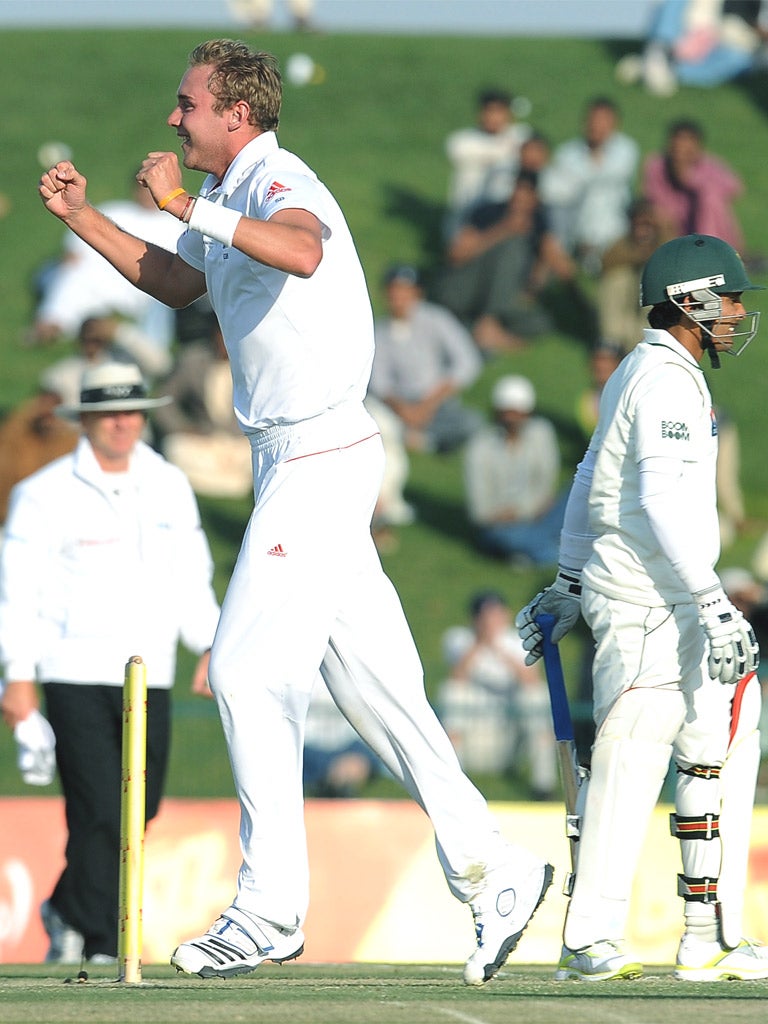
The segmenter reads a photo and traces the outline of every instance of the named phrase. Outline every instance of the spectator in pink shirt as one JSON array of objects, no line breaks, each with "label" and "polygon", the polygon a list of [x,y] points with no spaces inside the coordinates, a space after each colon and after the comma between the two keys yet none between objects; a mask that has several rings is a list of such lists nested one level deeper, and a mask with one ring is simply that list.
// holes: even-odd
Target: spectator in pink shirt
[{"label": "spectator in pink shirt", "polygon": [[691,120],[679,120],[668,126],[665,151],[647,157],[643,170],[642,193],[654,206],[660,219],[675,237],[695,233],[712,235],[724,240],[738,250],[743,250],[744,239],[742,230],[732,207],[733,200],[743,192],[743,181],[725,162],[707,152],[704,147],[704,130],[698,122]]}]

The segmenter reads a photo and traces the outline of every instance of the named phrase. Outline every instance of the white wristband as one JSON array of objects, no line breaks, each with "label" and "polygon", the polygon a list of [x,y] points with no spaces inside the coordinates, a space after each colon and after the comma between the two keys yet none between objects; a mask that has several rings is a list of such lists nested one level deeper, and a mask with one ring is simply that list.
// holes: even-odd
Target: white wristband
[{"label": "white wristband", "polygon": [[196,198],[188,224],[189,228],[217,241],[228,247],[231,246],[237,225],[242,217],[240,212],[222,206],[203,198]]}]

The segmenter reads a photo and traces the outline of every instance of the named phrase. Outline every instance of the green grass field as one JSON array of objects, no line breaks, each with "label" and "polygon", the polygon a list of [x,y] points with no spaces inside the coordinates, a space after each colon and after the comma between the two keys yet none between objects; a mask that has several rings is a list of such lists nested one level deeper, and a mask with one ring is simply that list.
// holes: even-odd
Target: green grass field
[{"label": "green grass field", "polygon": [[[349,219],[366,270],[376,308],[381,310],[380,276],[392,260],[410,260],[433,268],[439,247],[439,221],[448,179],[442,143],[449,130],[472,121],[476,90],[498,82],[531,99],[530,122],[557,143],[577,132],[584,102],[596,93],[614,95],[624,111],[624,128],[637,138],[644,153],[660,146],[667,121],[684,115],[699,117],[707,127],[709,146],[734,165],[748,185],[737,206],[751,251],[768,252],[768,180],[764,167],[768,81],[765,77],[702,92],[685,89],[666,101],[614,83],[614,61],[636,44],[564,39],[349,36],[246,33],[244,37],[284,59],[297,49],[307,50],[326,71],[324,84],[302,89],[286,85],[281,144],[302,154],[336,193]],[[0,35],[0,86],[4,108],[0,188],[12,205],[0,224],[0,361],[0,411],[33,393],[41,369],[68,349],[29,349],[21,341],[32,312],[31,284],[36,269],[59,250],[64,231],[39,202],[37,150],[44,141],[63,140],[72,147],[77,165],[88,177],[93,202],[126,195],[131,175],[147,151],[175,147],[175,136],[165,124],[189,50],[204,37],[220,34],[214,24],[209,31],[7,31]],[[399,590],[424,662],[428,689],[433,693],[443,671],[439,640],[445,628],[464,619],[467,596],[478,587],[499,587],[517,607],[547,582],[547,573],[516,572],[476,554],[463,512],[460,457],[413,456],[409,492],[420,520],[399,534],[399,549],[384,556],[385,566]],[[573,416],[575,398],[587,381],[585,319],[557,294],[558,329],[523,353],[489,362],[467,400],[485,410],[492,381],[510,369],[529,375],[538,389],[540,410],[556,420],[568,478],[583,447]],[[745,534],[724,555],[723,564],[747,564],[768,523],[768,466],[762,443],[768,424],[763,382],[768,368],[768,326],[746,354],[709,377],[715,399],[729,410],[742,430],[743,474],[749,520]],[[171,795],[229,795],[232,788],[214,708],[186,695],[191,659],[181,654],[176,692],[175,739],[168,790]],[[217,565],[216,588],[223,593],[249,509],[247,503],[208,500],[200,503]],[[0,737],[0,793],[25,792],[14,768],[12,743]],[[521,792],[519,781],[481,780],[491,797],[514,797]],[[564,658],[569,675],[574,675],[579,645],[565,642]],[[194,190],[200,178],[190,174],[187,184]],[[757,303],[765,310],[768,299],[757,292]]]},{"label": "green grass field", "polygon": [[768,982],[693,984],[676,982],[667,969],[649,969],[643,979],[592,984],[554,982],[551,969],[526,966],[508,967],[492,982],[479,989],[464,987],[457,966],[369,965],[261,967],[255,974],[228,980],[202,980],[174,974],[171,968],[147,967],[140,987],[114,982],[114,969],[93,968],[86,983],[67,982],[64,968],[3,967],[0,976],[0,1019],[6,1024],[46,1024],[64,1022],[113,1024],[209,1024],[213,1021],[246,1021],[253,1024],[293,1021],[306,1024],[506,1024],[518,1020],[530,1024],[554,1024],[565,1019],[575,1024],[672,1024],[700,1016],[730,1024],[757,1024],[764,1020]]}]

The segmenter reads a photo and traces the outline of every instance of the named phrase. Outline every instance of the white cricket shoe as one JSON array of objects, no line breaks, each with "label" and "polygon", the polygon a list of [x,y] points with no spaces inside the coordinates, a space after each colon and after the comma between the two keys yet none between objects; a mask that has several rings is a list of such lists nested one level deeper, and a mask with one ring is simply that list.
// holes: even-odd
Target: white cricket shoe
[{"label": "white cricket shoe", "polygon": [[221,916],[204,935],[181,944],[172,954],[170,962],[180,972],[197,975],[203,978],[220,977],[225,978],[253,971],[266,960],[282,963],[299,957],[303,952],[304,934],[298,927],[290,933],[264,922],[258,925],[254,922],[249,932],[226,916]]},{"label": "white cricket shoe", "polygon": [[732,950],[726,949],[718,942],[706,942],[696,939],[690,935],[684,935],[679,946],[676,961],[675,978],[679,980],[710,982],[725,980],[751,980],[768,978],[768,947],[760,943],[744,939]]},{"label": "white cricket shoe", "polygon": [[482,892],[470,903],[475,925],[477,947],[465,964],[463,978],[466,985],[481,985],[490,980],[504,964],[514,949],[552,882],[554,870],[551,864],[542,864],[523,879],[514,879],[508,869],[491,873]]},{"label": "white cricket shoe", "polygon": [[40,907],[41,919],[50,941],[50,945],[45,958],[45,963],[77,964],[81,963],[83,957],[84,943],[83,935],[69,925],[47,899]]},{"label": "white cricket shoe", "polygon": [[643,967],[639,962],[631,960],[624,952],[620,942],[612,940],[601,940],[585,948],[573,950],[563,946],[560,960],[555,975],[555,980],[567,980],[572,979],[588,981],[604,981],[614,979],[633,979],[643,976]]}]

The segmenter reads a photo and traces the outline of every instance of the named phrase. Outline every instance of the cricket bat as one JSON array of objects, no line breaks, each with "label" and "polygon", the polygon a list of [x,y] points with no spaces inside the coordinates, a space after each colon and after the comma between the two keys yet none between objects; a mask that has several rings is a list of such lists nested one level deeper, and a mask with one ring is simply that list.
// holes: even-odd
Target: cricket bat
[{"label": "cricket bat", "polygon": [[576,873],[581,815],[578,806],[580,788],[588,776],[588,770],[579,764],[563,671],[558,647],[551,640],[555,619],[551,614],[543,613],[535,618],[543,634],[542,648],[545,671],[549,692],[554,731],[557,745],[558,761],[566,812],[566,835],[569,840],[571,859],[571,871],[567,877],[563,891],[567,895],[571,894]]}]

